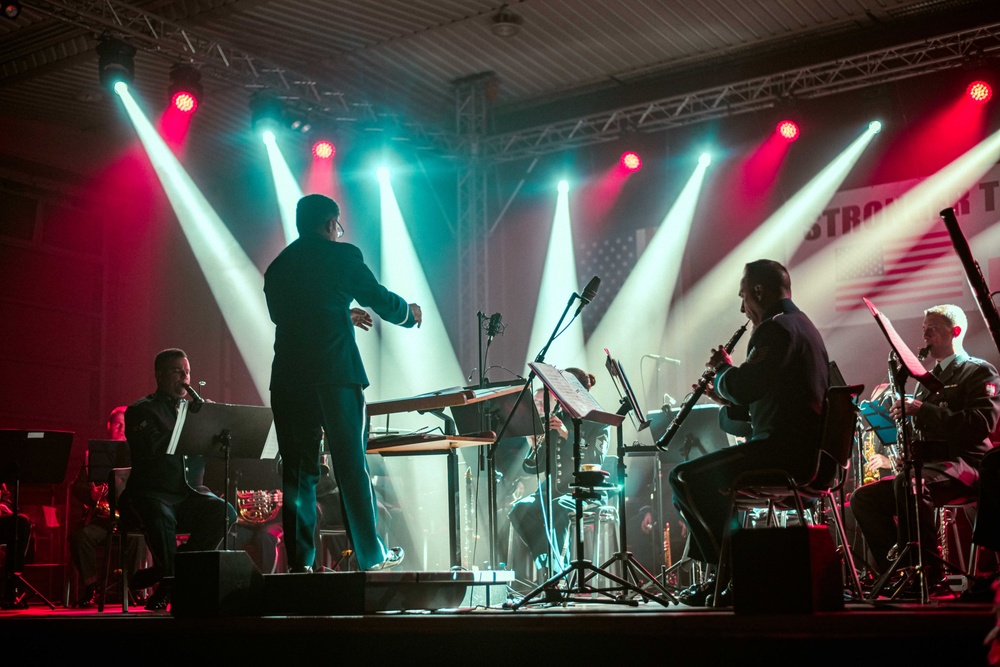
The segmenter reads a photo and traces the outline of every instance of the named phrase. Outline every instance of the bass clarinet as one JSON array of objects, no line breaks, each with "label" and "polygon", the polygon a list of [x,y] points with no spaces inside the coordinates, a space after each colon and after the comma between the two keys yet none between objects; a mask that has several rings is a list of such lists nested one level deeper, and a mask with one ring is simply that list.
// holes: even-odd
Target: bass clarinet
[{"label": "bass clarinet", "polygon": [[[676,434],[684,420],[688,415],[693,407],[704,393],[717,372],[719,368],[708,368],[703,373],[697,385],[670,424],[664,434],[655,444],[658,450],[666,451],[670,442]],[[733,335],[724,347],[727,354],[731,354],[736,345],[745,332],[750,323],[748,319]]]}]

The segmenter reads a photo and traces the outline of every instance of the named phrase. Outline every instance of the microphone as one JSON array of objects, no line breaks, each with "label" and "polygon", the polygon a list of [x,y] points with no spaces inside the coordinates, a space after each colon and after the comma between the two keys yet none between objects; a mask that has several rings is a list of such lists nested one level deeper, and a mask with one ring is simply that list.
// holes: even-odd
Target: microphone
[{"label": "microphone", "polygon": [[926,359],[930,352],[930,346],[926,346],[919,349],[917,355],[918,360],[922,362]]},{"label": "microphone", "polygon": [[580,300],[580,304],[574,317],[578,316],[584,307],[592,301],[597,295],[601,280],[599,276],[594,276],[587,284],[584,289],[582,295],[579,296]]},{"label": "microphone", "polygon": [[653,354],[644,354],[643,356],[647,358],[651,358],[663,362],[680,365],[681,361],[677,359]]},{"label": "microphone", "polygon": [[502,317],[501,313],[497,312],[490,316],[487,329],[487,344],[489,345],[495,336],[502,334],[504,327],[502,321]]},{"label": "microphone", "polygon": [[188,394],[192,399],[194,403],[204,403],[204,399],[198,394],[190,384],[185,384],[184,386]]}]

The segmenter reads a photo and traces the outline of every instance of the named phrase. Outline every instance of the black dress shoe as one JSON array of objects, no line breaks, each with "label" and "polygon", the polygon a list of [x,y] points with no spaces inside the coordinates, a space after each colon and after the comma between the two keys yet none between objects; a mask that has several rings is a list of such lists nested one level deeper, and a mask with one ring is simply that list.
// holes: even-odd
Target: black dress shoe
[{"label": "black dress shoe", "polygon": [[98,584],[96,582],[87,585],[83,593],[74,606],[83,609],[90,608],[96,604]]},{"label": "black dress shoe", "polygon": [[677,595],[678,602],[688,606],[702,607],[707,606],[709,598],[714,594],[715,584],[715,580],[710,580],[702,583],[692,585]]},{"label": "black dress shoe", "polygon": [[144,608],[149,611],[163,611],[167,609],[170,601],[170,585],[165,582],[161,582],[157,587],[153,594],[146,601]]}]

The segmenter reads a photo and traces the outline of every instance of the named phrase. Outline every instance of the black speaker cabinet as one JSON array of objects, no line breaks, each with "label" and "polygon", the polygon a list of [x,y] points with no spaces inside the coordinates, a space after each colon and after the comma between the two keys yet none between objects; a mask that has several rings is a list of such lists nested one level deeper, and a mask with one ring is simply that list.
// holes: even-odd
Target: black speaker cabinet
[{"label": "black speaker cabinet", "polygon": [[732,576],[734,612],[739,613],[808,613],[843,609],[844,597],[840,560],[835,550],[831,533],[826,526],[796,526],[784,528],[739,529],[732,536]]},{"label": "black speaker cabinet", "polygon": [[171,594],[171,614],[178,617],[211,617],[257,615],[263,607],[264,578],[246,551],[239,550],[228,551],[177,552],[175,566],[175,577]]}]

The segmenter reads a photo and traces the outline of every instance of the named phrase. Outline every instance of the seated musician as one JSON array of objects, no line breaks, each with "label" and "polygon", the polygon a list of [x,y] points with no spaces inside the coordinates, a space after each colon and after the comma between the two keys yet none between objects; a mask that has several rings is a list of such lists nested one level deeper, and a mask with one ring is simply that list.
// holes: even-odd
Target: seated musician
[{"label": "seated musician", "polygon": [[[823,403],[829,383],[829,360],[823,339],[807,315],[792,302],[790,279],[786,268],[774,260],[757,260],[746,264],[739,288],[740,308],[753,325],[745,363],[734,366],[725,345],[714,349],[706,366],[715,370],[714,387],[710,385],[705,395],[724,406],[718,415],[723,428],[731,434],[750,438],[744,444],[719,450],[677,465],[669,476],[674,505],[689,528],[691,540],[689,556],[710,566],[717,563],[729,508],[728,490],[737,476],[746,471],[781,468],[794,478],[809,477],[815,469]],[[704,605],[715,585],[711,580],[681,593],[679,601],[696,606]]]},{"label": "seated musician", "polygon": [[[549,423],[549,437],[555,448],[555,469],[547,470],[543,435],[535,437],[523,465],[525,472],[542,476],[535,493],[520,498],[513,503],[508,514],[512,528],[528,548],[541,582],[565,569],[564,549],[568,545],[569,529],[575,505],[571,488],[574,470],[572,425],[558,403],[551,411]],[[581,424],[581,464],[603,464],[610,437],[610,426],[584,420]],[[594,376],[578,368],[567,368],[566,372],[572,373],[588,392],[596,381]],[[546,487],[552,487],[551,517],[546,502]],[[535,396],[536,405],[540,405],[545,389],[541,389]],[[552,535],[551,545],[547,535]]]},{"label": "seated musician", "polygon": [[[938,547],[933,515],[935,506],[975,501],[980,462],[991,446],[989,437],[1000,419],[1000,396],[996,396],[1000,378],[994,365],[965,353],[963,342],[968,324],[962,308],[949,304],[935,306],[924,311],[923,336],[927,352],[937,363],[932,372],[944,385],[942,392],[932,393],[920,383],[916,386],[913,397],[893,403],[889,413],[896,420],[912,418],[914,442],[928,441],[921,449],[923,485],[919,498],[919,527],[925,556],[926,580],[933,586],[941,580],[941,562],[936,558]],[[911,539],[907,526],[915,526],[918,519],[912,515],[913,502],[908,493],[908,476],[900,474],[860,487],[851,495],[851,509],[872,553],[876,568],[884,573]]]},{"label": "seated musician", "polygon": [[[2,597],[0,597],[0,608],[27,607],[27,599],[18,600],[18,592],[13,585],[9,574],[22,571],[24,563],[30,560],[32,523],[27,515],[19,512],[16,523],[13,513],[13,496],[5,483],[0,482],[0,544],[4,544],[6,556],[3,564]],[[15,535],[19,546],[19,554],[14,554]]]},{"label": "seated musician", "polygon": [[[88,457],[71,488],[72,498],[80,503],[79,522],[69,535],[71,557],[78,573],[81,593],[73,606],[80,608],[88,608],[94,604],[98,591],[97,547],[104,545],[112,523],[107,495],[109,485],[91,481]],[[112,410],[106,425],[108,440],[125,441],[124,417],[127,406],[118,406]],[[145,552],[140,540],[128,540],[126,562],[131,564],[133,572],[140,568]]]}]

